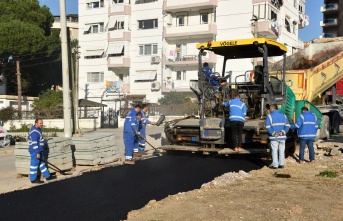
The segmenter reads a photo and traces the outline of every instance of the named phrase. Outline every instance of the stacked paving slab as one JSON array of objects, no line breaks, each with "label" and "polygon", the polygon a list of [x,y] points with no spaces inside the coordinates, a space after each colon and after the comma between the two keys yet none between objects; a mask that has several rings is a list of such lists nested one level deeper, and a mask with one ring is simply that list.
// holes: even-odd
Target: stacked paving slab
[{"label": "stacked paving slab", "polygon": [[[49,162],[58,167],[61,171],[67,170],[71,170],[73,167],[73,160],[71,148],[71,142],[72,142],[71,138],[55,138],[53,139],[45,140],[44,156]],[[28,142],[16,142],[14,151],[15,159],[15,163],[17,174],[24,175],[29,175],[30,167],[30,162],[31,158],[28,150],[28,146],[29,146]],[[50,173],[57,172],[53,169],[48,165],[47,165]]]},{"label": "stacked paving slab", "polygon": [[72,137],[72,149],[74,153],[75,163],[77,165],[91,165],[95,166],[99,164],[105,164],[117,161],[119,158],[118,153],[118,149],[115,138],[115,134],[98,134],[94,135],[84,135],[81,137]]}]

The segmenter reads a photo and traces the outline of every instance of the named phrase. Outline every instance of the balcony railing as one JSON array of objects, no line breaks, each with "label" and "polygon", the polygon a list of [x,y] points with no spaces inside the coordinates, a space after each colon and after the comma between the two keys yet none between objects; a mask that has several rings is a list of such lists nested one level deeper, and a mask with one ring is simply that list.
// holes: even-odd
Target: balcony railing
[{"label": "balcony railing", "polygon": [[108,67],[117,68],[129,68],[130,66],[130,58],[126,57],[109,57],[108,60]]},{"label": "balcony railing", "polygon": [[168,12],[176,12],[182,10],[189,9],[198,10],[216,7],[218,6],[218,0],[189,0],[185,1],[175,0],[165,0],[163,3],[163,11]]},{"label": "balcony railing", "polygon": [[328,19],[324,19],[324,20],[320,22],[320,26],[325,27],[330,26],[334,26],[338,25],[338,19],[334,18],[330,18]]},{"label": "balcony railing", "polygon": [[332,38],[337,37],[337,33],[322,33],[320,36],[320,38]]},{"label": "balcony railing", "polygon": [[109,10],[108,12],[110,16],[121,15],[131,15],[131,5],[127,4],[114,4],[113,6],[112,4],[110,8],[109,6]]},{"label": "balcony railing", "polygon": [[332,12],[339,11],[339,7],[340,8],[338,3],[332,3],[328,4],[324,4],[322,7],[321,5],[321,12]]},{"label": "balcony railing", "polygon": [[208,38],[212,37],[217,34],[217,25],[215,24],[200,24],[196,25],[180,26],[164,27],[163,37],[168,39],[176,39],[192,37],[193,35],[193,38]]}]

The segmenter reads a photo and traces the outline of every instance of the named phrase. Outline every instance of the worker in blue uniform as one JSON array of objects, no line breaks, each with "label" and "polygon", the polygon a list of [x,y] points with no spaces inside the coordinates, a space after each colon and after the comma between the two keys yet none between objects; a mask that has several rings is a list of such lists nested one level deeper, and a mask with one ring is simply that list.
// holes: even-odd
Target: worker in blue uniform
[{"label": "worker in blue uniform", "polygon": [[28,135],[29,147],[29,152],[31,156],[30,169],[30,179],[31,183],[40,184],[45,182],[40,180],[39,179],[37,175],[38,169],[40,170],[43,175],[46,179],[47,180],[51,180],[56,178],[56,176],[50,174],[45,164],[44,159],[44,141],[42,133],[43,122],[42,118],[37,118],[35,121],[35,125],[31,127]]},{"label": "worker in blue uniform", "polygon": [[297,129],[297,132],[299,140],[300,145],[299,154],[299,163],[304,163],[304,151],[307,144],[309,151],[309,159],[311,163],[315,163],[315,154],[314,150],[313,143],[316,137],[316,135],[318,128],[318,123],[317,118],[314,114],[309,111],[307,107],[302,107],[301,109],[302,113],[298,118],[296,122],[296,123],[291,126],[291,129]]},{"label": "worker in blue uniform", "polygon": [[[138,152],[143,155],[146,155],[145,148],[146,130],[146,126],[147,124],[156,125],[156,122],[153,122],[149,120],[147,113],[149,109],[149,108],[148,104],[143,104],[142,106],[141,115],[142,113],[142,118],[140,122],[140,126],[139,131],[141,136],[139,139],[139,147]],[[142,139],[143,138],[145,139]]]},{"label": "worker in blue uniform", "polygon": [[268,132],[271,146],[272,158],[272,163],[270,166],[271,169],[284,168],[285,160],[285,149],[286,135],[289,129],[290,129],[290,125],[288,119],[286,115],[278,111],[278,108],[276,104],[271,104],[269,108],[270,112],[266,119],[266,128]]},{"label": "worker in blue uniform", "polygon": [[220,77],[218,77],[214,74],[213,73],[210,67],[209,67],[207,62],[204,62],[203,67],[203,71],[205,75],[206,79],[206,81],[210,83],[210,85],[214,86],[215,93],[218,94],[219,90],[219,83],[218,78]]},{"label": "worker in blue uniform", "polygon": [[[141,156],[138,152],[138,139],[136,135],[139,131],[139,120],[141,120],[137,118],[137,113],[140,117],[141,115],[140,111],[141,109],[141,105],[137,105],[127,113],[126,118],[124,123],[124,127],[123,136],[125,148],[125,159],[124,163],[127,164],[134,164],[133,157],[137,157]],[[135,154],[133,153],[136,152]]]},{"label": "worker in blue uniform", "polygon": [[237,90],[235,90],[234,92],[233,90],[233,95],[234,99],[233,99],[228,102],[223,102],[223,106],[228,107],[229,107],[230,111],[230,116],[229,116],[231,132],[232,145],[234,149],[234,150],[238,152],[243,150],[242,147],[242,134],[246,116],[247,108],[244,102],[240,100],[240,96]]}]

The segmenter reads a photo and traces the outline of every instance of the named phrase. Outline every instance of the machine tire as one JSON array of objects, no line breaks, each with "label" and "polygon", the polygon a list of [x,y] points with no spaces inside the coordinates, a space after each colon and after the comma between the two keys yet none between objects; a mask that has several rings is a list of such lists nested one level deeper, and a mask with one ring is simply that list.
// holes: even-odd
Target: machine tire
[{"label": "machine tire", "polygon": [[338,112],[333,112],[333,114],[332,114],[330,119],[331,127],[331,134],[334,134],[339,133],[340,121],[340,116]]},{"label": "machine tire", "polygon": [[323,115],[322,123],[322,127],[320,129],[320,139],[329,139],[330,137],[330,121],[329,116],[325,115]]}]

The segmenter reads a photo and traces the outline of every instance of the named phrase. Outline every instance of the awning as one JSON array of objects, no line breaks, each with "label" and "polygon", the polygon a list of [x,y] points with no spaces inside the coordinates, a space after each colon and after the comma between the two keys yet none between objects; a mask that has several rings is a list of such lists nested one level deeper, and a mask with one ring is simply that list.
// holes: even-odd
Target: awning
[{"label": "awning", "polygon": [[84,99],[79,99],[79,101],[78,106],[81,107],[107,107],[107,105],[92,101]]},{"label": "awning", "polygon": [[157,74],[156,71],[139,71],[141,72],[136,72],[136,76],[135,81],[151,81],[155,80]]},{"label": "awning", "polygon": [[84,57],[85,56],[102,56],[104,52],[104,51],[103,49],[100,49],[96,50],[86,50]]},{"label": "awning", "polygon": [[114,45],[109,45],[107,50],[107,54],[121,54],[123,50],[124,46],[124,44],[112,44]]},{"label": "awning", "polygon": [[84,32],[88,32],[90,30],[91,26],[90,24],[86,24],[84,27]]},{"label": "awning", "polygon": [[108,29],[110,29],[114,28],[115,23],[116,25],[117,20],[113,18],[110,18],[108,24]]}]

